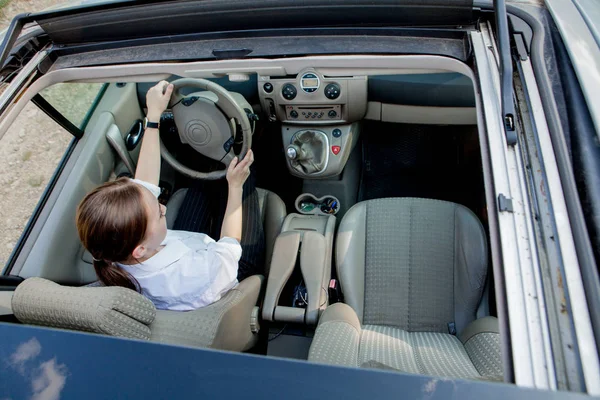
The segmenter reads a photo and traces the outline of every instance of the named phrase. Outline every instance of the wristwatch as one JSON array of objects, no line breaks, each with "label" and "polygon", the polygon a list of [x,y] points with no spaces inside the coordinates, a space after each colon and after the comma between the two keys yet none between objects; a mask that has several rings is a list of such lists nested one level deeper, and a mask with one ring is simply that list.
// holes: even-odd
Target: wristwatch
[{"label": "wristwatch", "polygon": [[158,129],[159,127],[159,123],[157,122],[150,122],[147,117],[144,117],[143,122],[143,129],[145,130],[148,128]]}]

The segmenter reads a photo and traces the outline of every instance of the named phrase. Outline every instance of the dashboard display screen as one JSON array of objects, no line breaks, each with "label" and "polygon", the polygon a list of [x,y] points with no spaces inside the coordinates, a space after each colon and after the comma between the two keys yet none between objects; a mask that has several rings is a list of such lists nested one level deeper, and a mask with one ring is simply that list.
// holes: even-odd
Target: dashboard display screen
[{"label": "dashboard display screen", "polygon": [[314,87],[318,86],[318,79],[314,78],[304,78],[302,81],[302,86],[305,87]]}]

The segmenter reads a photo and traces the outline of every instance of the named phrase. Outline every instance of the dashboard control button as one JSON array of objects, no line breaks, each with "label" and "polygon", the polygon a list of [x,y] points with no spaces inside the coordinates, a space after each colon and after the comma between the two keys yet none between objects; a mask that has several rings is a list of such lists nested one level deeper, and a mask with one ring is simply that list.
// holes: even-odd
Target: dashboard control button
[{"label": "dashboard control button", "polygon": [[267,93],[272,93],[273,89],[273,85],[270,83],[268,82],[263,85],[264,92],[265,91]]},{"label": "dashboard control button", "polygon": [[341,130],[336,128],[332,131],[332,135],[336,138],[338,138],[342,135],[342,131]]},{"label": "dashboard control button", "polygon": [[341,147],[339,146],[333,145],[335,146],[331,146],[332,153],[335,155],[338,155],[340,153],[341,149]]},{"label": "dashboard control button", "polygon": [[337,116],[337,112],[335,110],[331,110],[328,112],[328,116],[331,118],[336,118]]},{"label": "dashboard control button", "polygon": [[296,118],[298,117],[298,112],[295,110],[293,110],[290,112],[290,116],[295,119]]},{"label": "dashboard control button", "polygon": [[330,83],[325,87],[324,92],[325,95],[328,99],[333,100],[337,99],[340,96],[341,90],[339,85],[335,83]]},{"label": "dashboard control button", "polygon": [[297,88],[293,85],[288,83],[283,86],[282,91],[282,96],[287,100],[292,100],[296,97],[297,93]]}]

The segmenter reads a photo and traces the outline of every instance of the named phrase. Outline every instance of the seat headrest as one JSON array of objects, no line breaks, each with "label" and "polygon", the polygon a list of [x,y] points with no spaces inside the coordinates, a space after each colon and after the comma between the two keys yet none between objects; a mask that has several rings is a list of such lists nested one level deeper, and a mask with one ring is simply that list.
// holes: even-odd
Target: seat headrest
[{"label": "seat headrest", "polygon": [[22,323],[83,331],[148,340],[151,334],[148,325],[152,323],[156,314],[156,309],[152,302],[140,294],[132,290],[121,287],[66,287],[42,278],[34,277],[25,280],[16,288],[12,300],[12,307],[15,317]]}]

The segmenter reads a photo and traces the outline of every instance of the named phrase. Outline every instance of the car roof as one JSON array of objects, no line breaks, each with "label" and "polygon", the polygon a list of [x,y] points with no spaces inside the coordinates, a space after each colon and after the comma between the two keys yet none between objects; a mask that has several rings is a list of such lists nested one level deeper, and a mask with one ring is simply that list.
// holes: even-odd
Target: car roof
[{"label": "car roof", "polygon": [[426,2],[419,0],[380,0],[376,1],[354,0],[307,0],[300,3],[293,0],[256,0],[236,1],[228,0],[195,2],[171,0],[149,2],[121,1],[83,4],[65,9],[40,13],[28,16],[29,20],[37,22],[44,30],[55,44],[86,43],[93,42],[206,32],[304,27],[335,26],[401,25],[420,26],[470,24],[472,20],[473,0],[430,0]]}]

